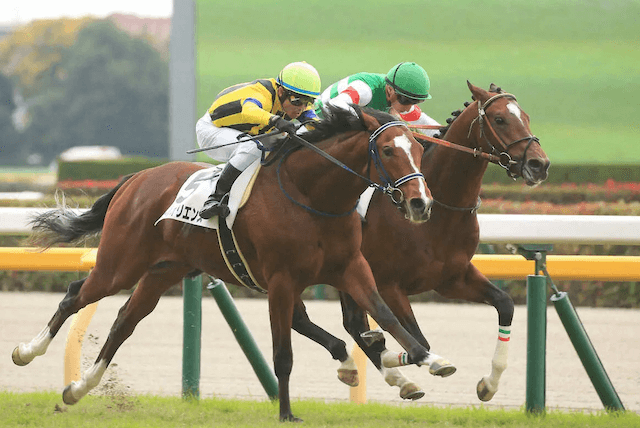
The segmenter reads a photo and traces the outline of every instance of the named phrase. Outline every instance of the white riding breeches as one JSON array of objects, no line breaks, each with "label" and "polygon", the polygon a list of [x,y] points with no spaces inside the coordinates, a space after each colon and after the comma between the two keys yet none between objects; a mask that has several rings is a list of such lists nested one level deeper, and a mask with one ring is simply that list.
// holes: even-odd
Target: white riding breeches
[{"label": "white riding breeches", "polygon": [[212,122],[208,110],[198,121],[196,125],[196,135],[199,148],[215,147],[213,149],[203,152],[213,159],[220,162],[228,162],[238,170],[242,171],[261,156],[261,151],[257,146],[255,141],[238,142],[238,137],[242,132],[231,128],[223,127],[216,127]]}]

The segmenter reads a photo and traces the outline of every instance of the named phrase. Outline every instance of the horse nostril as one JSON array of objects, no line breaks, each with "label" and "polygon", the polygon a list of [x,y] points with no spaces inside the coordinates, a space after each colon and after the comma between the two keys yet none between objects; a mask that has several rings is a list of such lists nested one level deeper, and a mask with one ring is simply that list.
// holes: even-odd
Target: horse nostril
[{"label": "horse nostril", "polygon": [[410,206],[412,210],[418,212],[422,213],[426,211],[427,207],[427,205],[423,199],[419,198],[414,198],[410,200]]},{"label": "horse nostril", "polygon": [[536,159],[529,159],[527,162],[527,167],[530,171],[535,172],[539,172],[543,171],[543,164],[540,160]]}]

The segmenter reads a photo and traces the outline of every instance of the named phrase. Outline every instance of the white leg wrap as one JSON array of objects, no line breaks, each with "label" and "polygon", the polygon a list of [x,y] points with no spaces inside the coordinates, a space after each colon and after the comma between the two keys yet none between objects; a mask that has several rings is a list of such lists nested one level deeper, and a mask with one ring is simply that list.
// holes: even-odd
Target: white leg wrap
[{"label": "white leg wrap", "polygon": [[395,352],[385,349],[381,354],[381,360],[383,367],[391,368],[409,365],[409,357],[407,352]]},{"label": "white leg wrap", "polygon": [[510,338],[510,327],[499,326],[499,332],[496,347],[492,361],[492,367],[490,375],[483,377],[479,383],[477,389],[478,397],[483,401],[489,401],[494,396],[498,389],[499,381],[502,374],[507,367],[508,351],[508,346]]},{"label": "white leg wrap", "polygon": [[68,387],[71,394],[76,401],[80,400],[83,397],[93,388],[98,385],[107,367],[106,360],[101,360],[88,369],[83,375],[81,381],[73,381]]},{"label": "white leg wrap", "polygon": [[497,391],[500,378],[502,373],[507,367],[508,347],[510,336],[510,328],[500,327],[500,331],[492,361],[492,368],[491,373],[488,378],[489,383],[488,388]]},{"label": "white leg wrap", "polygon": [[25,364],[30,362],[37,356],[44,355],[52,339],[48,325],[34,338],[28,344],[22,343],[18,344],[20,358]]}]

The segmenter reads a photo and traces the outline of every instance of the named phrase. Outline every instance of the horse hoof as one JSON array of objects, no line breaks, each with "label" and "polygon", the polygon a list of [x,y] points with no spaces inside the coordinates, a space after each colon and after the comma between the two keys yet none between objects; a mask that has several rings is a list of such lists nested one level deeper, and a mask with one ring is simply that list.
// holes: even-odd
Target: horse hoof
[{"label": "horse hoof", "polygon": [[457,370],[455,366],[451,363],[443,359],[431,364],[429,368],[429,373],[435,376],[447,377],[453,375]]},{"label": "horse hoof", "polygon": [[63,391],[62,398],[63,398],[63,402],[68,405],[72,405],[76,404],[79,400],[74,397],[71,391],[71,385],[73,384],[68,384]]},{"label": "horse hoof", "polygon": [[338,379],[342,382],[349,386],[354,387],[359,385],[359,378],[358,371],[356,370],[342,369],[338,369]]},{"label": "horse hoof", "polygon": [[416,384],[412,382],[408,382],[401,387],[400,393],[400,397],[405,400],[417,400],[421,398],[425,395],[425,392],[420,389]]},{"label": "horse hoof", "polygon": [[486,383],[484,378],[478,382],[477,387],[477,395],[480,400],[484,402],[490,401],[493,397],[497,391],[493,391],[489,390],[487,383]]},{"label": "horse hoof", "polygon": [[280,422],[303,422],[303,420],[292,415],[292,414],[288,414],[290,415],[280,416]]},{"label": "horse hoof", "polygon": [[30,361],[25,361],[20,357],[19,346],[18,346],[13,350],[12,355],[12,359],[14,363],[15,364],[19,366],[23,366],[27,365]]}]

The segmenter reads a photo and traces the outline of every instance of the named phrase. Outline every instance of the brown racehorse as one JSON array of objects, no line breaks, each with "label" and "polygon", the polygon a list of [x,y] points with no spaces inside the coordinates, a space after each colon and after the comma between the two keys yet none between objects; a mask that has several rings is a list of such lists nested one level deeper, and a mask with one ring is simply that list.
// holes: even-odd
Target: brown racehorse
[{"label": "brown racehorse", "polygon": [[[414,362],[431,363],[431,354],[404,329],[377,293],[372,273],[361,251],[361,221],[354,208],[361,193],[370,185],[380,181],[408,221],[420,224],[428,219],[432,201],[424,178],[419,171],[423,148],[404,125],[385,113],[358,110],[358,118],[345,111],[333,111],[303,137],[342,164],[341,168],[308,148],[289,151],[276,165],[260,169],[251,197],[235,218],[234,229],[238,244],[257,282],[267,290],[273,345],[274,369],[279,382],[280,419],[284,421],[300,420],[292,415],[289,396],[289,379],[292,367],[291,329],[294,304],[306,287],[319,283],[330,284],[347,293],[405,348]],[[40,232],[43,246],[76,241],[88,235],[102,231],[95,267],[88,277],[71,283],[67,293],[47,326],[30,343],[21,343],[13,352],[13,362],[22,366],[43,354],[67,318],[89,304],[137,285],[126,304],[122,307],[94,364],[83,375],[82,380],[68,384],[63,393],[64,403],[74,404],[97,385],[118,349],[144,317],[152,312],[162,294],[185,276],[202,271],[226,281],[237,283],[221,255],[216,231],[169,220],[153,223],[165,212],[188,177],[205,166],[186,162],[173,162],[126,177],[118,186],[96,201],[91,209],[79,216],[62,207],[34,218],[34,232]]]},{"label": "brown racehorse", "polygon": [[[433,145],[422,159],[422,169],[434,197],[433,211],[429,221],[419,226],[405,224],[401,216],[378,195],[373,196],[363,227],[362,251],[370,265],[380,294],[402,324],[427,350],[431,348],[415,320],[408,296],[434,290],[444,297],[493,305],[498,313],[498,338],[490,375],[483,377],[477,387],[478,398],[489,401],[497,390],[500,376],[507,364],[507,349],[514,309],[513,301],[509,295],[492,284],[471,262],[479,242],[479,227],[477,217],[482,178],[488,165],[487,160],[440,145]],[[545,180],[550,162],[529,126],[529,117],[520,107],[513,96],[492,85],[489,92],[468,84],[475,100],[461,112],[456,112],[443,138],[459,145],[494,155],[512,177],[522,177],[527,185],[534,186]],[[347,294],[341,293],[345,327],[391,385],[399,386],[402,399],[417,399],[425,394],[396,368],[385,368],[381,360],[388,352],[392,362],[397,355],[386,350],[383,342],[365,341],[360,335],[370,329],[366,315]],[[305,323],[300,333],[310,336],[330,350],[334,358],[345,361],[348,357],[344,342],[324,332],[310,322],[304,312],[304,306],[299,301],[296,313]]]}]

